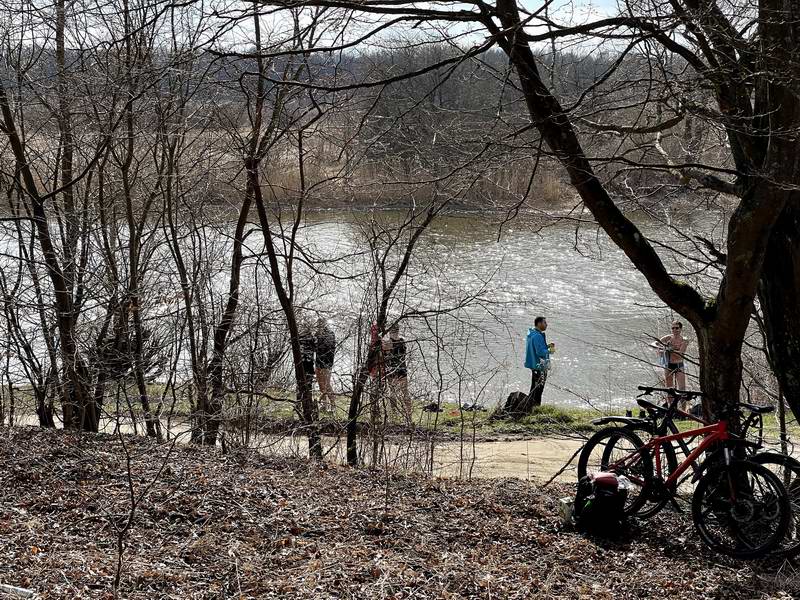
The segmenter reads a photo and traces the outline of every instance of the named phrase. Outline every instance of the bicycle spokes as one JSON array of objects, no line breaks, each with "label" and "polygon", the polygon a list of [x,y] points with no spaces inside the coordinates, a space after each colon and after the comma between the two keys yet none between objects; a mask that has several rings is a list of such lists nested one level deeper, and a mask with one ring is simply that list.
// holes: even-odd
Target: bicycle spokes
[{"label": "bicycle spokes", "polygon": [[695,493],[693,508],[695,523],[705,542],[713,548],[723,553],[744,558],[750,558],[763,555],[774,547],[783,536],[789,523],[789,506],[788,497],[779,479],[764,467],[746,462],[740,462],[712,469],[701,481]]}]

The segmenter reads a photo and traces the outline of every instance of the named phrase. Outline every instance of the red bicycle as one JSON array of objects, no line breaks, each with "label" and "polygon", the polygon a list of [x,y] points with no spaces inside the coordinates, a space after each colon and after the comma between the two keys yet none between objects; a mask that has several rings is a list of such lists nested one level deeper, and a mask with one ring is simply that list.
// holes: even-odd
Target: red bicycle
[{"label": "red bicycle", "polygon": [[[711,548],[721,553],[738,558],[756,558],[766,555],[780,543],[790,524],[791,511],[788,493],[779,478],[764,466],[736,457],[736,450],[751,443],[731,434],[726,418],[719,422],[689,431],[654,437],[645,443],[629,429],[609,427],[598,432],[586,443],[579,459],[578,472],[588,472],[594,453],[599,451],[600,461],[592,463],[591,467],[625,476],[631,483],[625,509],[626,514],[634,514],[647,502],[653,503],[647,516],[654,514],[670,500],[674,503],[682,476],[706,452],[709,456],[696,471],[693,481],[697,482],[692,501],[692,518],[701,539]],[[698,444],[674,470],[666,464],[664,448],[676,441],[704,436]]]}]

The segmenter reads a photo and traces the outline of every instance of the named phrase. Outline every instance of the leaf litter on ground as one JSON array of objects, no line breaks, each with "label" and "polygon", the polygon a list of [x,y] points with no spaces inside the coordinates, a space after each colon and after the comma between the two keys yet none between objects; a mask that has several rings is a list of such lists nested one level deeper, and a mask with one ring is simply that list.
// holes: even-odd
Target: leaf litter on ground
[{"label": "leaf litter on ground", "polygon": [[[225,455],[215,448],[175,446],[140,437],[125,436],[135,497],[147,490],[125,539],[118,597],[131,599],[292,598],[481,598],[616,599],[669,598],[696,599],[791,598],[800,588],[791,564],[735,563],[703,549],[686,514],[667,512],[647,522],[635,522],[614,541],[589,538],[560,525],[557,498],[574,493],[570,485],[542,485],[515,479],[453,480],[270,456],[241,450]],[[130,489],[125,449],[118,437],[28,428],[0,428],[0,584],[34,591],[37,598],[112,598],[117,564],[118,535],[130,513]]]}]

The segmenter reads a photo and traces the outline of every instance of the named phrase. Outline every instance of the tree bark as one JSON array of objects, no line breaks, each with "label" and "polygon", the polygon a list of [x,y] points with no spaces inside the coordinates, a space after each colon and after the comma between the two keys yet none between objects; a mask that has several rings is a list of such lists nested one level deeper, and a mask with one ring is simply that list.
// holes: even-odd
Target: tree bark
[{"label": "tree bark", "polygon": [[800,416],[800,209],[795,203],[786,206],[770,238],[759,290],[759,300],[763,313],[768,348],[774,372],[790,408],[795,416]]}]

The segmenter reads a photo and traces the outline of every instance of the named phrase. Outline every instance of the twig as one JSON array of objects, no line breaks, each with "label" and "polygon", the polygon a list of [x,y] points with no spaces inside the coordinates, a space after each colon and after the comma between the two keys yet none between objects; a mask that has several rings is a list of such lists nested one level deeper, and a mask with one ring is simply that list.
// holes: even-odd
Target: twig
[{"label": "twig", "polygon": [[35,596],[35,591],[30,589],[24,588],[19,587],[6,584],[0,584],[0,591],[20,598],[29,598]]},{"label": "twig", "polygon": [[554,474],[549,480],[542,485],[542,488],[545,488],[551,483],[567,469],[575,458],[581,451],[583,447],[579,447],[573,454],[570,458],[559,471]]}]

